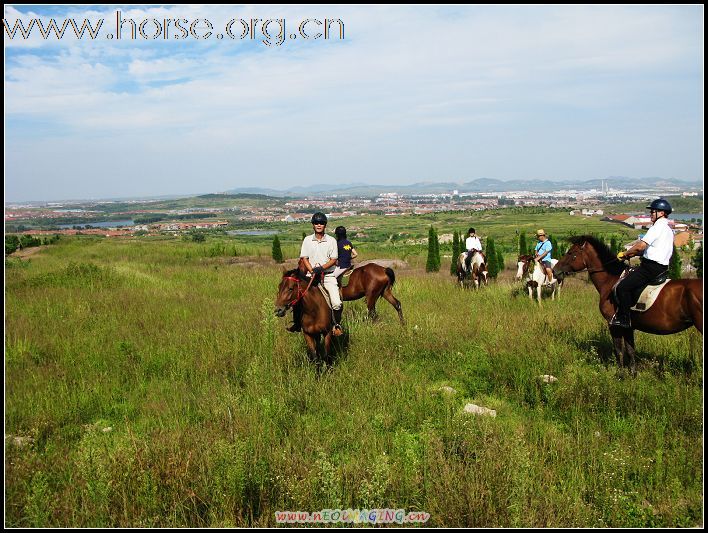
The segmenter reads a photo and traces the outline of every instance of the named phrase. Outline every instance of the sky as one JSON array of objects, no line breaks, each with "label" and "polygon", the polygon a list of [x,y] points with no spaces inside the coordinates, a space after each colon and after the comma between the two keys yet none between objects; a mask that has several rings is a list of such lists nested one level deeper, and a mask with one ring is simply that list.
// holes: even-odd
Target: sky
[{"label": "sky", "polygon": [[[409,184],[424,181],[461,183],[479,178],[577,180],[618,176],[703,180],[703,6],[183,6],[131,6],[4,6],[4,170],[6,202],[115,198],[212,193],[242,187],[286,188],[324,183]],[[61,39],[41,37],[36,20],[47,26],[51,21],[102,24],[95,39],[77,38],[70,25]],[[24,39],[16,22],[28,28],[35,19],[31,34]],[[117,16],[123,21],[120,40],[115,29]],[[324,39],[325,20],[335,20]],[[130,38],[133,20],[137,38]]]}]

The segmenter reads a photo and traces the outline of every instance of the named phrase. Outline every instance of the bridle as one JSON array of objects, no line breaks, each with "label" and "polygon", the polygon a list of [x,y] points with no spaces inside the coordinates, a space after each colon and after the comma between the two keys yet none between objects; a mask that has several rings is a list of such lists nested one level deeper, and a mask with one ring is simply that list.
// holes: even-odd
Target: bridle
[{"label": "bridle", "polygon": [[[600,268],[594,269],[591,270],[588,266],[584,254],[583,255],[583,262],[585,266],[585,270],[587,270],[588,274],[593,274],[601,272],[605,272],[607,271],[605,267],[610,264],[621,261],[621,260],[617,258],[613,258],[608,261],[601,264]],[[584,242],[580,247],[581,251],[588,242]],[[583,272],[583,270],[579,270],[579,271],[573,273]],[[575,254],[572,259],[575,260],[576,256]],[[568,250],[567,254],[571,252]]]},{"label": "bridle", "polygon": [[307,293],[315,278],[315,276],[313,275],[304,291],[302,290],[300,285],[301,281],[305,281],[297,277],[293,276],[284,276],[283,279],[295,281],[298,290],[298,294],[296,298],[287,304],[286,303],[286,308],[292,307],[298,303],[304,296]]}]

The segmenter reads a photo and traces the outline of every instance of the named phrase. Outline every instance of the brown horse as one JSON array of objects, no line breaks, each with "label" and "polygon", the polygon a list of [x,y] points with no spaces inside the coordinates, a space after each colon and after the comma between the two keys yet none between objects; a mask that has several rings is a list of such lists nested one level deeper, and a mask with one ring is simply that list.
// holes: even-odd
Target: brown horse
[{"label": "brown horse", "polygon": [[301,316],[302,330],[307,346],[307,350],[311,360],[319,363],[318,352],[321,337],[324,336],[324,361],[330,362],[333,321],[331,309],[321,292],[314,285],[311,278],[306,277],[304,270],[296,268],[283,273],[275,303],[275,314],[280,317],[284,316],[289,308],[296,307]]},{"label": "brown horse", "polygon": [[[631,312],[632,329],[627,329],[611,326],[610,330],[618,365],[621,369],[625,364],[625,355],[629,360],[629,364],[632,375],[636,374],[634,335],[634,329],[653,334],[663,335],[677,333],[694,325],[702,335],[702,279],[679,279],[672,280],[664,287],[653,305],[645,312]],[[571,238],[572,245],[563,258],[555,265],[554,270],[560,273],[577,272],[587,269],[591,280],[600,294],[599,309],[607,321],[614,315],[615,307],[611,299],[612,289],[618,280],[625,267],[606,246],[590,235]]]},{"label": "brown horse", "polygon": [[341,289],[342,301],[348,301],[357,300],[365,296],[370,319],[375,319],[377,315],[375,308],[376,303],[380,297],[386,299],[397,311],[401,324],[405,324],[400,301],[396,299],[392,292],[392,288],[395,282],[395,273],[389,266],[385,268],[375,263],[368,263],[354,269],[350,275],[348,284]]}]

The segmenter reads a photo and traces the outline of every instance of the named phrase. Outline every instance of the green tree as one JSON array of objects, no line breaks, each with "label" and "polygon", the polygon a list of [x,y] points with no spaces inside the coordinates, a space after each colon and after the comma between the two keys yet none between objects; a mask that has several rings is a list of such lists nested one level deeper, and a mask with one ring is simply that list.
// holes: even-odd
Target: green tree
[{"label": "green tree", "polygon": [[619,248],[618,240],[616,235],[612,235],[610,243],[610,250],[613,255],[615,255],[620,251]]},{"label": "green tree", "polygon": [[505,268],[504,259],[504,255],[501,249],[500,248],[497,252],[497,261],[499,272],[503,271]]},{"label": "green tree", "polygon": [[5,235],[5,250],[6,256],[16,251],[20,244],[19,239],[16,235]]},{"label": "green tree", "polygon": [[456,274],[456,267],[457,259],[460,253],[460,238],[459,234],[457,230],[453,231],[452,254],[450,272],[451,276]]},{"label": "green tree", "polygon": [[428,245],[428,252],[426,266],[426,272],[435,272],[439,271],[440,263],[438,244],[437,239],[437,235],[432,225],[429,230]]},{"label": "green tree", "polygon": [[488,236],[486,245],[487,268],[490,278],[496,278],[499,271],[498,257],[495,245],[493,238],[489,237]]},{"label": "green tree", "polygon": [[528,246],[525,233],[522,231],[519,236],[519,255],[526,255],[528,252]]},{"label": "green tree", "polygon": [[698,278],[702,278],[703,254],[703,248],[701,243],[695,252],[691,260],[691,264],[696,270],[696,275]]},{"label": "green tree", "polygon": [[681,279],[681,270],[682,262],[677,249],[673,245],[673,252],[670,260],[668,272],[668,277],[672,279]]},{"label": "green tree", "polygon": [[283,255],[279,239],[277,235],[275,235],[273,240],[272,247],[272,257],[276,262],[281,263],[283,262]]}]

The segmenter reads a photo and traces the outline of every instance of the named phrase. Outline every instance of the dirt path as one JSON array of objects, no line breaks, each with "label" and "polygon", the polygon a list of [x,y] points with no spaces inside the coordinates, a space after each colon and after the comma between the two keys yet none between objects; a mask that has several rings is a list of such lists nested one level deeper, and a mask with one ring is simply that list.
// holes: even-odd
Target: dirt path
[{"label": "dirt path", "polygon": [[21,249],[16,251],[9,255],[9,257],[25,258],[32,255],[36,254],[47,247],[45,246],[39,246],[37,247],[33,247]]}]

